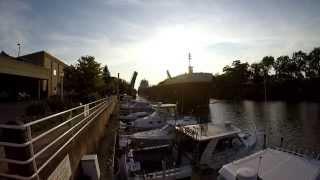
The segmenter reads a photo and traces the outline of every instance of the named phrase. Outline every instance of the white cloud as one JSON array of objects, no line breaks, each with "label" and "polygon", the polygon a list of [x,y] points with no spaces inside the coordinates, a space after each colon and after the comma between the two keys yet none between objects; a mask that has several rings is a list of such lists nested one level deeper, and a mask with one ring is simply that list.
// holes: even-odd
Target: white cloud
[{"label": "white cloud", "polygon": [[16,54],[16,51],[12,50],[17,48],[16,47],[17,42],[22,42],[22,43],[30,41],[28,36],[30,30],[30,26],[24,17],[23,14],[25,12],[31,11],[31,8],[26,2],[13,0],[2,0],[4,1],[0,1],[0,49],[8,51],[9,53],[13,53]]},{"label": "white cloud", "polygon": [[284,54],[289,54],[300,49],[307,51],[319,45],[320,21],[319,4],[315,1],[308,1],[310,4],[299,1],[249,1],[241,0],[237,1],[221,0],[214,1],[208,0],[201,1],[185,0],[110,0],[106,1],[100,0],[87,2],[57,1],[52,11],[50,3],[41,4],[42,14],[37,14],[38,10],[26,1],[5,1],[0,1],[0,48],[6,50],[10,53],[15,53],[17,40],[22,40],[25,45],[24,49],[25,53],[44,49],[65,60],[69,63],[74,63],[81,55],[93,55],[101,64],[107,64],[113,75],[120,72],[122,77],[129,81],[134,70],[138,71],[137,85],[140,79],[145,78],[154,84],[165,78],[167,69],[174,75],[185,72],[187,68],[187,52],[191,51],[193,58],[193,63],[196,71],[217,72],[221,71],[224,66],[231,63],[235,58],[251,62],[259,60],[266,55],[278,56]]}]

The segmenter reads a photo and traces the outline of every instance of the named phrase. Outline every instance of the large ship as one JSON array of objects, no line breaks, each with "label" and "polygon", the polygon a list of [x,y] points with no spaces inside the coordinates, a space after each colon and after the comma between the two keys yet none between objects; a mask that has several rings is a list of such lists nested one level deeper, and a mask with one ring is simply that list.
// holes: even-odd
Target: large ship
[{"label": "large ship", "polygon": [[145,88],[139,88],[139,95],[147,98],[151,100],[164,102],[169,103],[177,103],[179,113],[184,114],[190,114],[199,115],[199,116],[203,115],[207,116],[208,109],[211,89],[212,85],[213,75],[210,73],[197,72],[193,72],[193,68],[191,65],[191,54],[189,53],[188,57],[189,63],[188,72],[171,78],[169,71],[167,71],[168,78],[162,81],[158,85]]}]

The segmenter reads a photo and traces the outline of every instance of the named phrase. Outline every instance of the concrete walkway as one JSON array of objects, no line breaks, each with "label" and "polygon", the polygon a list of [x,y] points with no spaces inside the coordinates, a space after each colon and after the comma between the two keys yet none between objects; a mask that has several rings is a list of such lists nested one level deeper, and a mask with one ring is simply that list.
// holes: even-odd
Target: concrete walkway
[{"label": "concrete walkway", "polygon": [[[107,180],[114,179],[113,174],[113,159],[115,155],[116,137],[118,130],[119,125],[119,121],[117,115],[118,114],[112,114],[109,122],[106,128],[106,134],[104,138],[101,141],[98,151],[97,150],[99,164],[101,175],[100,179],[103,180]],[[117,111],[114,112],[117,113]]]}]

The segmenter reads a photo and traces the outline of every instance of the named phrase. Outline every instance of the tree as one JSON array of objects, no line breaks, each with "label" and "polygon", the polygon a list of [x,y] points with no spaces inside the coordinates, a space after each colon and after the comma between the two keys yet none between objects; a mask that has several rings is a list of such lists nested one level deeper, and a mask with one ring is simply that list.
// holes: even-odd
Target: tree
[{"label": "tree", "polygon": [[267,76],[269,75],[270,70],[273,66],[275,61],[273,56],[265,56],[260,63],[262,67],[264,75]]},{"label": "tree", "polygon": [[79,72],[75,66],[74,65],[70,65],[70,66],[65,67],[64,72],[64,90],[70,94],[72,95],[76,94],[78,87],[76,83],[74,82],[78,82],[80,80],[79,76]]},{"label": "tree", "polygon": [[103,69],[102,76],[103,79],[106,84],[110,82],[111,76],[107,65],[105,65]]},{"label": "tree", "polygon": [[144,79],[143,78],[140,82],[139,89],[142,89],[150,87],[149,86],[148,80]]},{"label": "tree", "polygon": [[310,78],[319,78],[320,76],[320,47],[316,48],[314,48],[309,54],[307,59],[306,72],[306,76]]},{"label": "tree", "polygon": [[290,61],[291,61],[289,57],[290,56],[281,56],[279,57],[278,57],[274,64],[274,68],[276,73],[277,78],[279,79],[283,79],[283,80],[291,78],[290,69]]},{"label": "tree", "polygon": [[90,96],[90,94],[94,94],[98,92],[100,87],[101,87],[101,69],[100,64],[96,62],[94,57],[92,56],[84,56],[79,59],[78,58],[77,64],[73,65],[70,66],[65,69],[65,89],[70,92],[74,95],[85,98],[86,97]]},{"label": "tree", "polygon": [[223,69],[223,71],[228,79],[230,79],[233,83],[237,84],[241,84],[247,82],[249,78],[250,74],[249,69],[248,71],[249,64],[247,63],[241,63],[240,59],[235,61],[233,61],[232,66],[225,66]]},{"label": "tree", "polygon": [[262,81],[263,77],[263,65],[262,67],[261,63],[252,63],[250,66],[251,78],[249,79],[253,80],[253,82],[257,83],[261,81]]},{"label": "tree", "polygon": [[303,79],[305,77],[306,67],[307,56],[306,53],[302,52],[303,51],[300,51],[293,53],[292,60],[293,72],[292,71],[293,76],[297,79]]}]

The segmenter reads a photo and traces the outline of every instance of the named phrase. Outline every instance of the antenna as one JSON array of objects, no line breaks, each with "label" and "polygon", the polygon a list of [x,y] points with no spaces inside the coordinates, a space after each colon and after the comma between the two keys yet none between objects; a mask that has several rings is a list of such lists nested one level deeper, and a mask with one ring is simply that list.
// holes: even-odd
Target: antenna
[{"label": "antenna", "polygon": [[17,44],[18,48],[18,53],[17,57],[21,56],[20,55],[21,45],[22,44],[18,42]]}]

